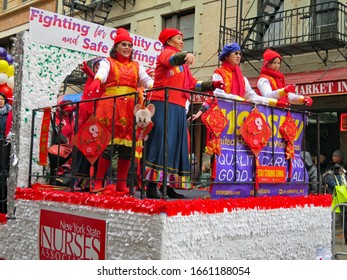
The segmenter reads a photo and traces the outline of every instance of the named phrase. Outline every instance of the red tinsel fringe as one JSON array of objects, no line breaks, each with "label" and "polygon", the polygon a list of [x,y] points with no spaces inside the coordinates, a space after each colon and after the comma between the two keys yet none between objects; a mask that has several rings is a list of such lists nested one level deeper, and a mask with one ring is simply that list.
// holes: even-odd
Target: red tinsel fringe
[{"label": "red tinsel fringe", "polygon": [[276,196],[274,197],[254,197],[231,199],[226,199],[212,200],[208,199],[180,200],[173,201],[145,199],[143,200],[128,196],[115,197],[103,195],[96,195],[88,193],[83,193],[56,191],[39,190],[30,188],[17,188],[15,195],[16,199],[43,201],[49,201],[72,204],[118,210],[149,214],[156,214],[165,213],[169,216],[182,215],[191,215],[195,213],[210,214],[222,213],[226,210],[230,212],[236,209],[256,209],[261,210],[287,208],[308,207],[331,207],[332,200],[331,195],[314,195],[295,197]]},{"label": "red tinsel fringe", "polygon": [[4,214],[0,213],[0,224],[6,224],[7,220],[6,214]]}]

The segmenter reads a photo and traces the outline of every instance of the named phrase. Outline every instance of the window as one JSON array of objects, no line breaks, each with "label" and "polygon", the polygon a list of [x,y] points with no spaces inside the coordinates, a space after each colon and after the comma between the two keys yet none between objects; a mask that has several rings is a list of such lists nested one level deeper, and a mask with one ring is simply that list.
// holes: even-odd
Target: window
[{"label": "window", "polygon": [[3,10],[6,10],[8,6],[8,1],[7,0],[3,0]]},{"label": "window", "polygon": [[121,28],[125,29],[126,30],[130,33],[130,31],[131,25],[129,24],[125,24],[127,25],[123,25],[115,27],[116,29]]},{"label": "window", "polygon": [[313,17],[313,21],[312,32],[315,38],[316,39],[320,39],[333,38],[337,29],[337,2],[329,0],[313,0],[313,12],[312,10]]},{"label": "window", "polygon": [[180,13],[172,14],[168,16],[163,16],[164,22],[164,27],[170,28],[174,28],[178,29],[183,33],[184,37],[184,50],[189,52],[193,52],[194,50],[194,27],[195,15],[195,11],[189,10],[191,11],[187,11]]},{"label": "window", "polygon": [[262,13],[262,17],[260,23],[257,27],[258,36],[256,40],[263,43],[263,48],[269,47],[281,44],[285,43],[282,40],[284,36],[283,33],[283,18],[282,20],[283,5],[282,1],[277,0],[273,1],[271,5],[265,0],[258,0],[258,15]]}]

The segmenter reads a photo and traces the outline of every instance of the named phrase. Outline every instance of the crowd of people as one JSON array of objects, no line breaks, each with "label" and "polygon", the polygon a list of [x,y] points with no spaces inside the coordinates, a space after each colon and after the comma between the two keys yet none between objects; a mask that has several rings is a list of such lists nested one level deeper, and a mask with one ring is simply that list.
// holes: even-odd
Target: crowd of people
[{"label": "crowd of people", "polygon": [[[215,70],[210,81],[200,81],[193,77],[189,67],[195,63],[195,56],[191,53],[184,51],[184,36],[180,30],[172,28],[164,28],[158,38],[163,46],[162,51],[158,57],[156,67],[146,69],[132,58],[133,40],[125,29],[119,28],[112,48],[108,57],[94,59],[91,70],[85,62],[82,69],[88,76],[82,96],[82,101],[91,100],[80,104],[78,124],[79,128],[92,114],[112,133],[113,139],[99,157],[94,175],[94,183],[92,191],[125,194],[129,193],[127,182],[132,154],[132,143],[135,99],[133,95],[122,96],[144,89],[152,89],[145,96],[139,95],[137,102],[142,105],[153,104],[155,108],[155,113],[152,119],[154,125],[146,140],[145,180],[149,183],[146,187],[146,198],[158,199],[167,196],[171,198],[184,198],[182,194],[175,192],[175,187],[180,179],[191,176],[191,163],[189,157],[189,132],[187,128],[187,114],[186,107],[191,95],[188,91],[205,92],[210,93],[214,98],[222,98],[255,103],[282,108],[286,108],[293,104],[312,106],[312,98],[296,94],[294,85],[287,85],[280,69],[282,58],[275,50],[268,49],[263,53],[264,61],[255,91],[251,86],[247,78],[243,76],[240,66],[242,51],[238,43],[229,43],[224,46],[219,56],[222,66]],[[117,154],[117,177],[116,184],[108,184],[105,177],[110,168],[112,160]],[[78,151],[77,174],[88,174],[90,165]],[[192,115],[189,121],[193,121],[200,117],[210,106],[211,98],[205,102],[197,113]],[[204,173],[204,186],[206,178],[210,178],[210,165]],[[166,96],[164,87],[175,88]],[[94,102],[94,98],[106,98]]]}]

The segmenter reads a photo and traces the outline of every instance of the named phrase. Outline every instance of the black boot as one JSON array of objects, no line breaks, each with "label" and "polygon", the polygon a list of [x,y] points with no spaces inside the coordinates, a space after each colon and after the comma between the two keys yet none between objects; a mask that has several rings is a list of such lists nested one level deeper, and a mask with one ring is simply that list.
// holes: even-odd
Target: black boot
[{"label": "black boot", "polygon": [[159,190],[159,189],[156,184],[152,183],[149,183],[147,187],[146,194],[146,196],[147,198],[158,199],[162,198],[162,194]]},{"label": "black boot", "polygon": [[[170,198],[179,199],[183,199],[185,196],[182,194],[180,194],[176,192],[175,191],[173,187],[167,186],[167,196]],[[160,189],[160,191],[163,193],[164,190],[162,186]]]}]

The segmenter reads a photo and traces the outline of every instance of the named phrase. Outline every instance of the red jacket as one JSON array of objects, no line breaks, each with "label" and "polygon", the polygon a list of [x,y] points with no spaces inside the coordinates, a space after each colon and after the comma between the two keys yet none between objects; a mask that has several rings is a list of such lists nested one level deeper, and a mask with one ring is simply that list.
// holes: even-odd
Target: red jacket
[{"label": "red jacket", "polygon": [[6,126],[4,136],[5,140],[6,139],[12,127],[12,125],[13,115],[12,110],[8,112],[7,120],[6,122]]}]

